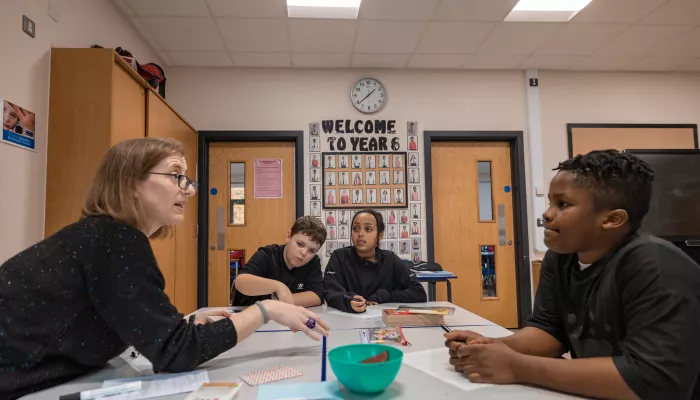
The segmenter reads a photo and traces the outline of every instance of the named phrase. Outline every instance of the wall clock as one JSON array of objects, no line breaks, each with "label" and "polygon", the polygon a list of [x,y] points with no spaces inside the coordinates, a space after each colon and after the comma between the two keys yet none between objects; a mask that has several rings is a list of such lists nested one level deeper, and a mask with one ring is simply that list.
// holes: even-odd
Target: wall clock
[{"label": "wall clock", "polygon": [[361,112],[366,113],[373,113],[382,109],[387,101],[387,93],[383,84],[376,79],[372,78],[363,78],[355,83],[351,90],[350,98],[354,107]]}]

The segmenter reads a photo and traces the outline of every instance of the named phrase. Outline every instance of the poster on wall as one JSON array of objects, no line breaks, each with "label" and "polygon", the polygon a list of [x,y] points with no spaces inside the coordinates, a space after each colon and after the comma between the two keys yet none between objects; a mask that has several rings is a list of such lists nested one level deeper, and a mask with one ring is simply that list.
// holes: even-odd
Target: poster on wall
[{"label": "poster on wall", "polygon": [[254,159],[254,199],[273,198],[282,198],[282,159]]},{"label": "poster on wall", "polygon": [[[408,207],[407,193],[408,187],[406,180],[406,153],[329,153],[323,152],[321,158],[323,162],[322,168],[323,184],[323,208],[327,209],[392,208]],[[312,187],[312,199],[315,194]]]},{"label": "poster on wall", "polygon": [[1,141],[8,144],[33,151],[35,151],[35,113],[34,113],[6,100],[0,99],[3,105],[3,124]]}]

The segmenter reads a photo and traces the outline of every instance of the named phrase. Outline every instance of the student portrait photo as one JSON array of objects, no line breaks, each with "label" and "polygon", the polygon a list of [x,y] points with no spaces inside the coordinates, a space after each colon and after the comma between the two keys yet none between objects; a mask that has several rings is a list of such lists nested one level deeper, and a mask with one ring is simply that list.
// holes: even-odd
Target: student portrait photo
[{"label": "student portrait photo", "polygon": [[368,185],[372,185],[376,184],[376,180],[375,171],[366,171],[366,184]]},{"label": "student portrait photo", "polygon": [[328,186],[335,186],[336,182],[336,173],[334,172],[326,172],[326,178],[325,185]]},{"label": "student portrait photo", "polygon": [[411,193],[410,191],[411,201],[420,201],[420,187],[418,186],[412,186],[410,187]]},{"label": "student portrait photo", "polygon": [[366,167],[366,168],[371,169],[369,168],[373,169],[376,167],[375,162],[375,155],[366,155],[365,157],[366,163],[365,161]]},{"label": "student portrait photo", "polygon": [[390,171],[382,170],[384,171],[380,171],[380,184],[385,185],[391,184],[390,183]]},{"label": "student portrait photo", "polygon": [[381,204],[391,204],[391,201],[388,189],[382,189],[381,193],[382,193],[380,201]]},{"label": "student portrait photo", "polygon": [[418,154],[417,152],[412,152],[410,153],[409,154],[409,166],[414,167],[419,167]]},{"label": "student portrait photo", "polygon": [[409,234],[408,225],[406,224],[401,224],[400,227],[399,237],[402,239],[407,239],[409,238]]},{"label": "student portrait photo", "polygon": [[409,177],[409,183],[419,183],[420,181],[419,171],[418,168],[410,168],[408,169]]},{"label": "student portrait photo", "polygon": [[352,173],[353,177],[353,185],[356,186],[362,185],[362,173],[360,172],[354,172]]},{"label": "student portrait photo", "polygon": [[311,185],[311,200],[320,200],[320,185]]},{"label": "student portrait photo", "polygon": [[320,182],[321,178],[321,173],[319,168],[312,168],[311,170],[310,181],[313,182]]},{"label": "student portrait photo", "polygon": [[411,218],[416,219],[420,219],[420,203],[412,203],[411,206]]},{"label": "student portrait photo", "polygon": [[394,168],[403,168],[403,159],[402,155],[398,154],[392,156],[393,160],[393,164],[392,162]]},{"label": "student portrait photo", "polygon": [[352,168],[357,169],[361,168],[362,167],[361,156],[359,155],[353,155],[352,158]]},{"label": "student portrait photo", "polygon": [[400,253],[403,254],[409,254],[410,256],[411,251],[410,249],[409,240],[401,240],[400,243]]},{"label": "student portrait photo", "polygon": [[335,167],[335,155],[326,155],[324,158],[325,163],[324,167],[334,169]]},{"label": "student portrait photo", "polygon": [[396,218],[396,212],[393,210],[389,211],[388,212],[388,223],[391,224],[395,224],[397,223]]},{"label": "student portrait photo", "polygon": [[320,141],[319,139],[314,137],[314,138],[311,139],[310,146],[310,152],[320,152]]},{"label": "student portrait photo", "polygon": [[409,121],[408,123],[407,121],[407,134],[410,135],[416,135],[417,133],[417,122],[413,121]]},{"label": "student portrait photo", "polygon": [[311,155],[311,167],[313,168],[317,168],[320,166],[319,159],[319,154],[314,153],[312,154]]},{"label": "student portrait photo", "polygon": [[335,205],[336,203],[336,190],[334,189],[329,189],[331,190],[326,190],[326,204],[331,205]]},{"label": "student portrait photo", "polygon": [[338,229],[338,235],[339,239],[347,239],[349,238],[348,229],[346,226],[341,225]]},{"label": "student portrait photo", "polygon": [[[348,224],[348,212],[344,210],[339,212],[340,217],[339,218],[339,224],[346,225]],[[341,191],[342,193],[342,190]]]},{"label": "student portrait photo", "polygon": [[406,210],[401,210],[400,222],[403,224],[406,224],[408,221],[408,214]]},{"label": "student portrait photo", "polygon": [[317,122],[311,122],[313,123],[309,123],[309,131],[311,136],[318,136],[320,132],[319,131],[319,123]]},{"label": "student portrait photo", "polygon": [[348,155],[339,155],[339,168],[348,168]]},{"label": "student portrait photo", "polygon": [[396,184],[403,184],[404,182],[404,171],[393,170],[393,183]]},{"label": "student portrait photo", "polygon": [[389,168],[389,159],[387,155],[381,155],[380,158],[380,168]]},{"label": "student portrait photo", "polygon": [[328,235],[328,240],[335,240],[336,238],[336,227],[332,225],[328,226],[327,225]]},{"label": "student portrait photo", "polygon": [[409,136],[409,150],[413,151],[417,151],[417,143],[416,136]]},{"label": "student portrait photo", "polygon": [[389,229],[387,237],[390,239],[397,239],[397,233],[396,224],[390,224],[389,227]]},{"label": "student portrait photo", "polygon": [[339,172],[339,185],[348,185],[349,183],[349,173],[347,172]]},{"label": "student portrait photo", "polygon": [[411,224],[411,233],[412,235],[416,235],[420,234],[420,225],[418,221],[412,221]]},{"label": "student portrait photo", "polygon": [[340,192],[340,204],[349,204],[349,189],[341,189]]},{"label": "student portrait photo", "polygon": [[397,241],[393,240],[389,240],[391,241],[388,241],[388,250],[393,253],[397,253]]},{"label": "student portrait photo", "polygon": [[403,189],[394,189],[395,197],[395,203],[400,204],[404,203]]},{"label": "student portrait photo", "polygon": [[326,224],[329,225],[334,225],[336,224],[335,215],[334,211],[326,211]]},{"label": "student portrait photo", "polygon": [[363,198],[362,194],[363,194],[361,189],[353,189],[353,204],[362,204],[363,202]]},{"label": "student portrait photo", "polygon": [[419,251],[413,251],[412,254],[412,260],[414,264],[416,264],[422,261],[421,252]]},{"label": "student portrait photo", "polygon": [[377,202],[377,200],[376,189],[366,189],[366,202],[369,204],[376,204]]},{"label": "student portrait photo", "polygon": [[320,202],[316,201],[312,201],[311,204],[311,216],[317,217],[321,217]]}]

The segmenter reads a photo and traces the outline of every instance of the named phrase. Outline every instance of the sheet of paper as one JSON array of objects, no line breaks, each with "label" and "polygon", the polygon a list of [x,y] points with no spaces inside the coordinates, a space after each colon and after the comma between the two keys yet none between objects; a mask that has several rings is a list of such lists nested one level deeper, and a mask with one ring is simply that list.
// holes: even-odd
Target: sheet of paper
[{"label": "sheet of paper", "polygon": [[447,348],[434,349],[404,354],[403,363],[422,371],[438,379],[455,386],[465,391],[469,391],[491,386],[493,384],[486,384],[472,383],[462,374],[455,371],[453,366],[449,364],[449,356]]},{"label": "sheet of paper", "polygon": [[358,313],[347,313],[342,311],[336,310],[328,312],[331,314],[340,315],[346,317],[351,317],[361,319],[382,319],[382,312],[385,307],[375,306],[367,306],[366,312],[357,314]]},{"label": "sheet of paper", "polygon": [[300,399],[323,400],[339,400],[343,398],[337,381],[331,381],[329,382],[306,383],[290,384],[269,384],[260,386],[258,392],[258,400],[271,400],[275,399],[284,400]]},{"label": "sheet of paper", "polygon": [[172,374],[162,374],[132,378],[111,380],[105,380],[102,387],[108,387],[116,385],[139,380],[143,382],[143,389],[139,391],[128,393],[122,395],[110,396],[110,400],[136,400],[191,392],[196,390],[204,383],[209,382],[208,372],[204,370],[191,372]]},{"label": "sheet of paper", "polygon": [[[125,361],[135,370],[139,372],[148,371],[152,371],[153,369],[152,363],[145,357],[137,352],[133,347],[130,347],[119,356]],[[133,352],[137,357],[131,357]]]}]

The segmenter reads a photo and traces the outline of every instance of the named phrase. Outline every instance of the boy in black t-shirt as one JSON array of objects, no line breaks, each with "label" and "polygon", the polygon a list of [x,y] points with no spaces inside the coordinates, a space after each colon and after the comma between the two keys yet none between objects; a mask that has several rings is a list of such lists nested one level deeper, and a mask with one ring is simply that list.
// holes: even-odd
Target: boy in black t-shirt
[{"label": "boy in black t-shirt", "polygon": [[232,306],[249,306],[259,300],[270,299],[273,294],[281,301],[303,307],[309,307],[321,305],[324,298],[324,290],[320,259],[316,254],[324,243],[326,239],[326,230],[322,223],[313,217],[305,216],[296,220],[286,238],[286,245],[271,245],[260,248],[244,266],[235,281],[232,296]]},{"label": "boy in black t-shirt", "polygon": [[[592,397],[618,399],[700,399],[700,346],[696,345],[700,337],[700,267],[671,243],[638,231],[644,216],[649,211],[653,173],[647,164],[632,155],[611,150],[594,152],[560,163],[549,190],[550,206],[543,215],[545,222],[545,242],[549,249],[542,262],[541,275],[533,312],[524,329],[507,338],[491,339],[470,331],[448,332],[446,345],[450,348],[450,363],[473,382],[533,384],[561,391]],[[557,358],[569,351],[572,359]]]}]

